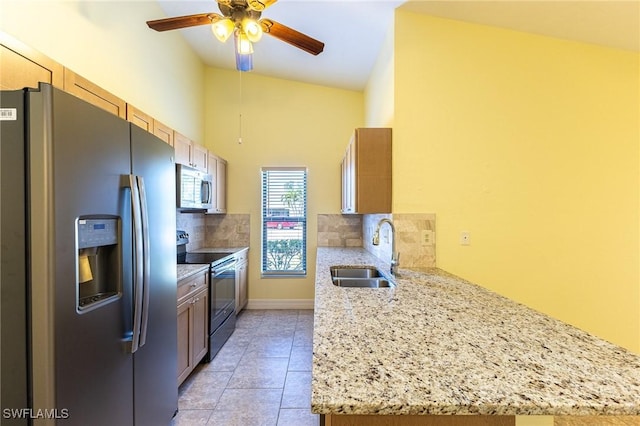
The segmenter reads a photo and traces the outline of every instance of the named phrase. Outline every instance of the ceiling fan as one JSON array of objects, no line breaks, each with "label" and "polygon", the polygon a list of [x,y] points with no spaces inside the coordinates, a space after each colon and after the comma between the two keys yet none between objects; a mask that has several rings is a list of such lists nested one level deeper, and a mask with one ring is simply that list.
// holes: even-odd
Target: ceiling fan
[{"label": "ceiling fan", "polygon": [[253,67],[252,58],[253,48],[252,43],[259,41],[263,32],[314,55],[321,53],[324,48],[324,43],[284,25],[266,18],[259,19],[264,10],[278,0],[216,0],[222,15],[212,12],[147,21],[149,28],[159,31],[165,31],[203,25],[211,25],[212,30],[217,39],[224,43],[233,34],[236,48],[236,68],[241,71],[250,71]]}]

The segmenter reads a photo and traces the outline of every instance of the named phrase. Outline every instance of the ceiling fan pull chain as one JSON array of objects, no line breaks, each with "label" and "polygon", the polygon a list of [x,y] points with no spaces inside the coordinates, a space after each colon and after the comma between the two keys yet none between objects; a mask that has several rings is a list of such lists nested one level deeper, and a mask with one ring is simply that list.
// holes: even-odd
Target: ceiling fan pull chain
[{"label": "ceiling fan pull chain", "polygon": [[242,71],[238,71],[239,75],[239,117],[238,144],[242,144]]}]

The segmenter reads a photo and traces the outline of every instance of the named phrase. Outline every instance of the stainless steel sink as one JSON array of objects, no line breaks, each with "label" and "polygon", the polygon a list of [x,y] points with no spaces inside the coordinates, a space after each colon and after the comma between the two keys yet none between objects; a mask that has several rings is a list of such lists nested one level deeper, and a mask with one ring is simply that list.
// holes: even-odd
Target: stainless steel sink
[{"label": "stainless steel sink", "polygon": [[385,288],[394,287],[395,284],[382,272],[378,268],[370,266],[334,266],[329,268],[334,285],[342,287],[378,288]]},{"label": "stainless steel sink", "polygon": [[370,278],[385,277],[377,268],[373,267],[361,267],[353,266],[355,267],[343,266],[335,266],[330,268],[332,278]]},{"label": "stainless steel sink", "polygon": [[340,287],[347,287],[370,288],[387,288],[394,287],[393,283],[383,278],[333,278],[333,284]]}]

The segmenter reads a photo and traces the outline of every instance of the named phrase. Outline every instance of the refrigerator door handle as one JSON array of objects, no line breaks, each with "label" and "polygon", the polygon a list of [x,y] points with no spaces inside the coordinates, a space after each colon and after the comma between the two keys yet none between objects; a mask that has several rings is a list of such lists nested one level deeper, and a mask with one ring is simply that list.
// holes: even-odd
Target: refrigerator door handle
[{"label": "refrigerator door handle", "polygon": [[142,231],[143,261],[142,298],[141,322],[139,340],[139,348],[145,344],[146,340],[149,315],[149,305],[150,275],[150,256],[149,233],[149,224],[147,202],[144,180],[142,176],[137,176],[137,180],[139,192],[141,213],[142,225],[141,229]]},{"label": "refrigerator door handle", "polygon": [[132,207],[134,267],[133,294],[133,303],[134,305],[131,353],[135,353],[138,349],[140,345],[140,334],[142,318],[143,304],[143,280],[144,274],[143,253],[144,249],[143,245],[142,216],[140,198],[140,193],[137,180],[135,175],[129,175],[129,182],[131,190],[131,199]]}]

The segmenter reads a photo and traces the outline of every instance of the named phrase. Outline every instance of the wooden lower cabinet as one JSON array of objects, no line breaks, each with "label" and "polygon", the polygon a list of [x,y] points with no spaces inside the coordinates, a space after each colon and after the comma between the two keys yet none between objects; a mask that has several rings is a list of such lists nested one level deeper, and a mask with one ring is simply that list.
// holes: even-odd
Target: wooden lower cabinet
[{"label": "wooden lower cabinet", "polygon": [[178,329],[177,333],[178,349],[178,355],[177,384],[179,385],[185,380],[208,351],[208,317],[209,295],[207,270],[178,282],[178,294],[177,317]]},{"label": "wooden lower cabinet", "polygon": [[236,301],[235,310],[236,316],[247,305],[248,299],[248,248],[235,254],[236,262]]},{"label": "wooden lower cabinet", "polygon": [[178,330],[177,334],[178,356],[178,377],[177,382],[179,386],[182,383],[194,368],[191,354],[189,349],[190,345],[191,323],[193,322],[191,304],[186,302],[178,306],[177,318]]},{"label": "wooden lower cabinet", "polygon": [[457,415],[379,415],[324,415],[321,421],[321,425],[328,426],[515,426],[515,416],[505,416]]}]

